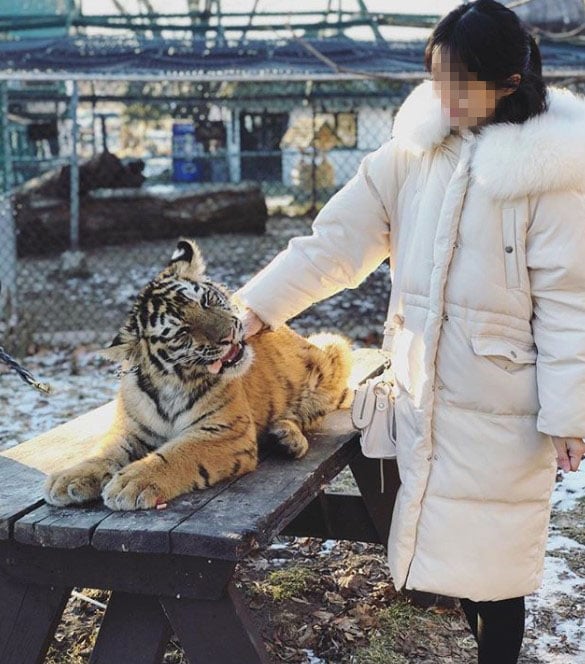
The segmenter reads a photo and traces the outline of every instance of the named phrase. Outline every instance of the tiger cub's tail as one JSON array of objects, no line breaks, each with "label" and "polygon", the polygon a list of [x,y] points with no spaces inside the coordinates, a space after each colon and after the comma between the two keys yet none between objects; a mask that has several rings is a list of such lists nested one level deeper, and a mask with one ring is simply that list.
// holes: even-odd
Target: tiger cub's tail
[{"label": "tiger cub's tail", "polygon": [[348,387],[348,382],[352,367],[352,361],[351,340],[339,334],[322,332],[310,335],[308,340],[315,348],[311,354],[311,359],[314,366],[313,373],[315,380],[313,387],[316,391],[330,396],[330,409],[349,408],[353,399],[353,392]]}]

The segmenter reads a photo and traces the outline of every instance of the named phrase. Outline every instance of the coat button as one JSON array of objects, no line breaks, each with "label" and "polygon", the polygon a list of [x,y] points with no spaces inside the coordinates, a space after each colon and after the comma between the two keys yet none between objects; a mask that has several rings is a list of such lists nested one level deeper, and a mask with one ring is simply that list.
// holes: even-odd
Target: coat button
[{"label": "coat button", "polygon": [[508,253],[512,253],[514,249],[513,248],[512,246],[507,246],[506,245],[505,250]]},{"label": "coat button", "polygon": [[448,321],[449,319],[449,318],[448,314],[443,314],[442,318],[444,321]]},{"label": "coat button", "polygon": [[429,462],[432,458],[432,455],[429,454],[429,456],[428,454],[426,458]]}]

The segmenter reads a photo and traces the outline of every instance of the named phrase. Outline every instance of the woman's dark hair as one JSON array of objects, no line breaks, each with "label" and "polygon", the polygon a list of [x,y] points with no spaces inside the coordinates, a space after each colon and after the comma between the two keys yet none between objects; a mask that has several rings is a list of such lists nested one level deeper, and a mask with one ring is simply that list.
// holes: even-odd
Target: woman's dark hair
[{"label": "woman's dark hair", "polygon": [[[435,27],[426,45],[424,57],[426,71],[431,72],[432,55],[435,47],[444,47],[464,64],[469,71],[475,72],[480,80],[493,82],[498,88],[516,88],[515,92],[501,98],[496,107],[492,122],[520,123],[547,110],[547,94],[546,85],[542,77],[542,61],[537,43],[514,12],[494,0],[478,0],[457,7],[440,20]],[[522,76],[518,86],[507,80],[515,72]]]}]

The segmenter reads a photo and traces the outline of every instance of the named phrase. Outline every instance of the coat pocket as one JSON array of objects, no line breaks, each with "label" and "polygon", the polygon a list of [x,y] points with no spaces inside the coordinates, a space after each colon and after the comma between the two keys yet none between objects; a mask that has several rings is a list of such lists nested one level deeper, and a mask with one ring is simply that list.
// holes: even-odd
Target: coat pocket
[{"label": "coat pocket", "polygon": [[471,343],[473,350],[476,355],[482,356],[501,368],[509,372],[513,372],[521,369],[525,365],[535,364],[537,357],[537,350],[534,343],[521,341],[507,336],[497,335],[476,334],[471,336]]},{"label": "coat pocket", "polygon": [[518,245],[518,225],[516,217],[516,209],[512,207],[502,209],[502,215],[501,219],[502,223],[503,255],[506,285],[506,288],[515,289],[520,287],[519,248]]}]

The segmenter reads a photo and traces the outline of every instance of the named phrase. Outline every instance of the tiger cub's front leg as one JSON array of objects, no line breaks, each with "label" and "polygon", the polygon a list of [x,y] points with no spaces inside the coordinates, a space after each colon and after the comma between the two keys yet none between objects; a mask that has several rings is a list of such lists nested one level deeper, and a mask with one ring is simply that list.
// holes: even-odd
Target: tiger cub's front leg
[{"label": "tiger cub's front leg", "polygon": [[257,447],[255,434],[241,437],[228,432],[222,437],[194,437],[171,440],[152,453],[141,459],[130,464],[115,474],[102,490],[102,495],[105,505],[114,510],[126,510],[147,509],[155,507],[185,493],[210,487],[223,480],[240,476],[254,470],[257,465]]},{"label": "tiger cub's front leg", "polygon": [[140,439],[132,433],[116,431],[107,435],[93,455],[81,462],[64,470],[49,475],[45,482],[44,489],[44,497],[47,503],[57,506],[63,506],[82,503],[99,498],[103,488],[118,471],[129,463],[145,455],[148,451]]}]

